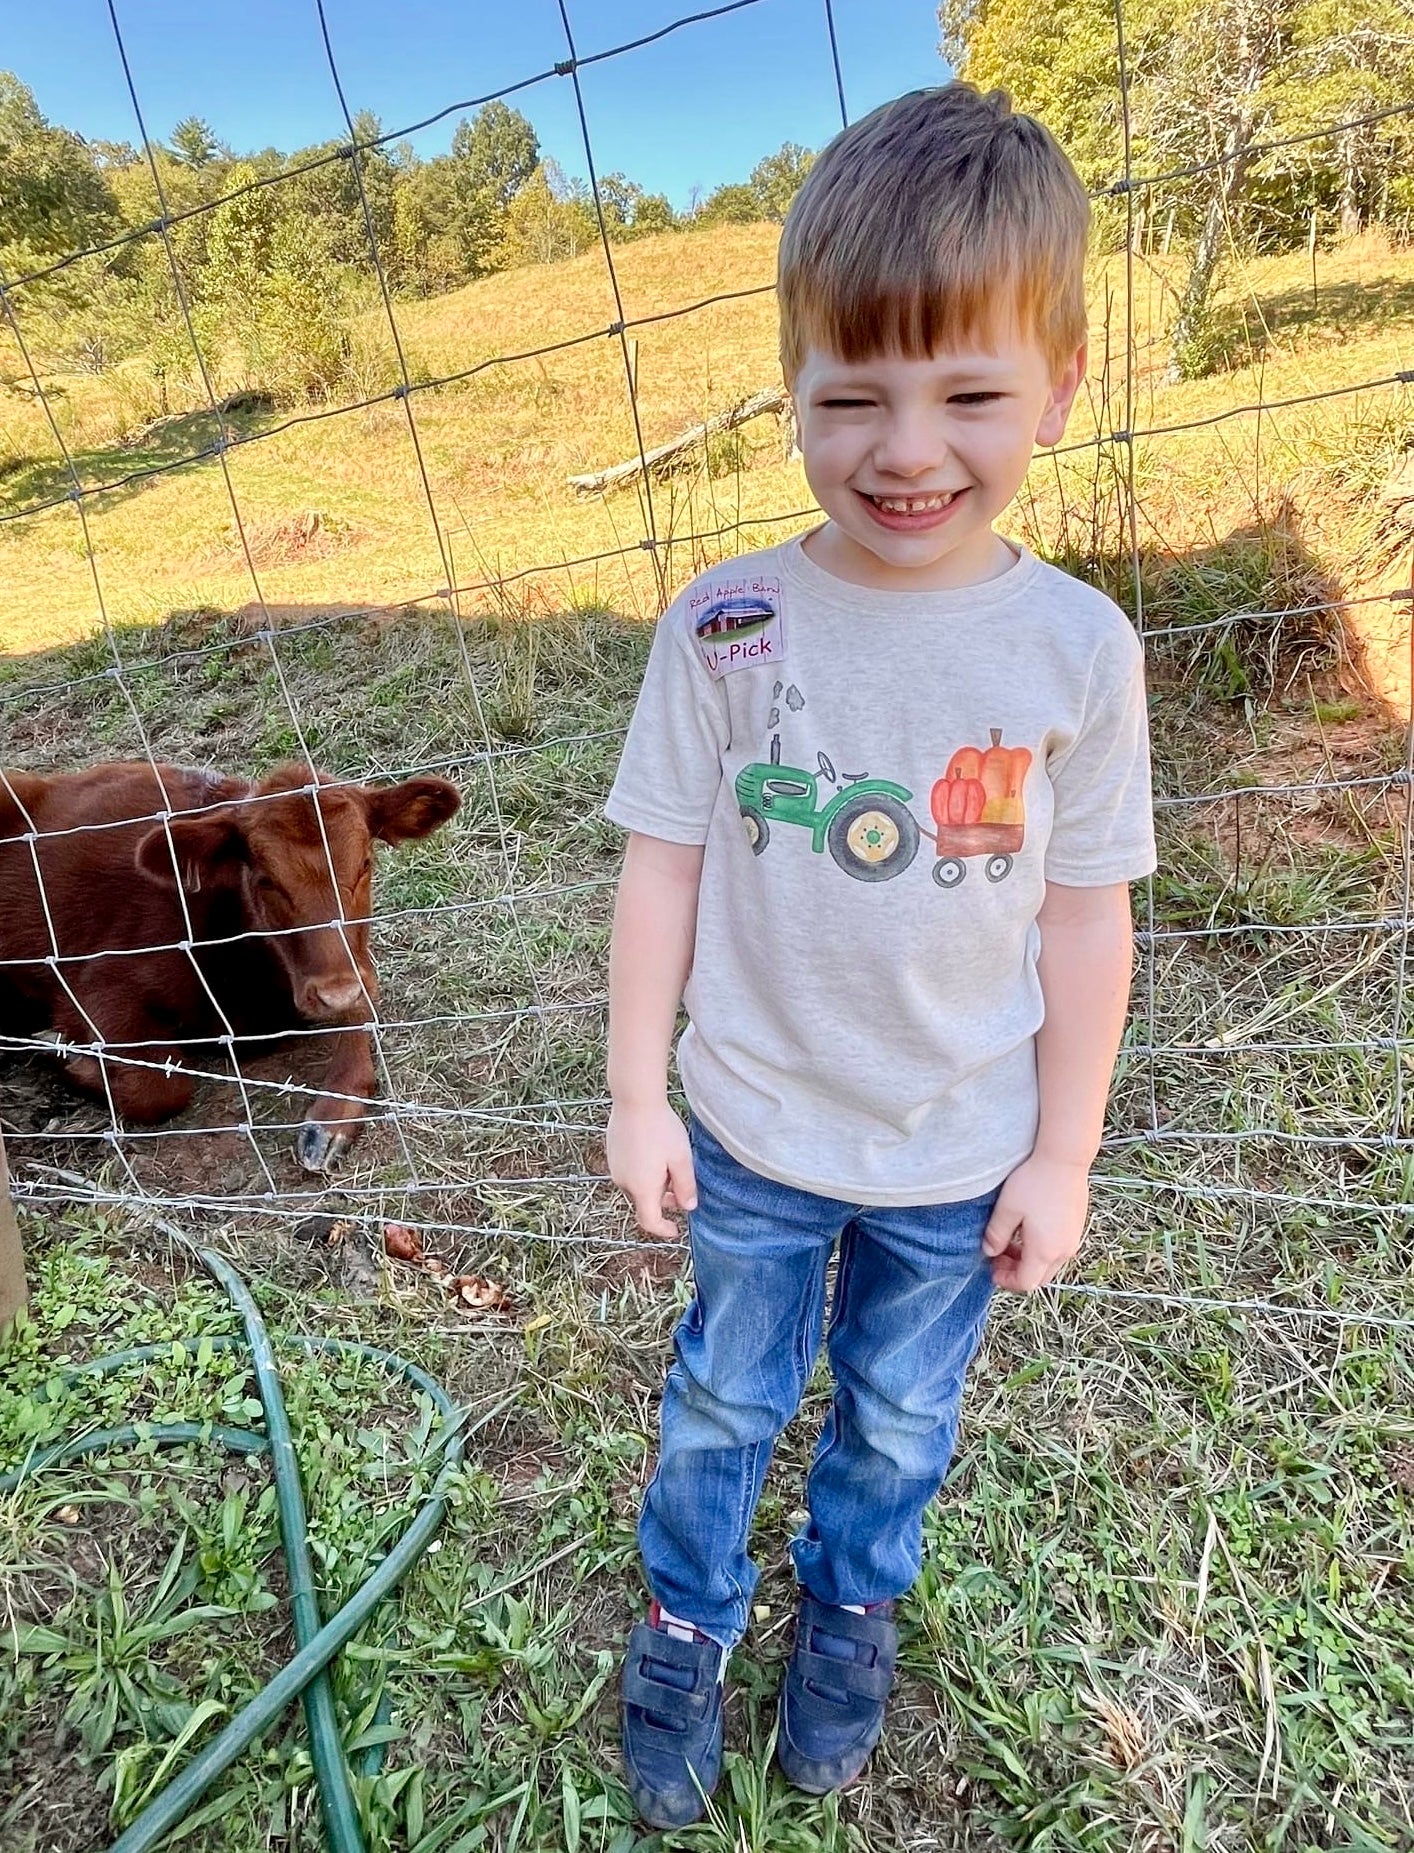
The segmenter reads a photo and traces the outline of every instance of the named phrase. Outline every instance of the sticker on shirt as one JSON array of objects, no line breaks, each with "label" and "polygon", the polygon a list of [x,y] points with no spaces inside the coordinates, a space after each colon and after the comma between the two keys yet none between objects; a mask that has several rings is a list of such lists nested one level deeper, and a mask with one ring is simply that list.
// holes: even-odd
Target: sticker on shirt
[{"label": "sticker on shirt", "polygon": [[990,729],[991,745],[955,750],[929,798],[935,831],[918,822],[911,809],[915,794],[901,783],[862,772],[838,772],[828,753],[817,751],[815,769],[783,763],[780,732],[772,734],[769,762],[750,763],[736,777],[734,790],[752,853],[762,856],[776,830],[793,825],[810,830],[812,851],[828,856],[850,878],[871,884],[895,879],[913,863],[924,835],[936,846],[933,879],[941,889],[956,888],[965,878],[970,860],[982,858],[982,874],[993,885],[1006,879],[1025,840],[1024,784],[1033,756],[1030,749],[1003,747],[1000,729]]},{"label": "sticker on shirt", "polygon": [[699,653],[708,672],[717,679],[737,670],[778,664],[786,658],[781,580],[776,576],[744,575],[713,579],[690,595],[689,610]]}]

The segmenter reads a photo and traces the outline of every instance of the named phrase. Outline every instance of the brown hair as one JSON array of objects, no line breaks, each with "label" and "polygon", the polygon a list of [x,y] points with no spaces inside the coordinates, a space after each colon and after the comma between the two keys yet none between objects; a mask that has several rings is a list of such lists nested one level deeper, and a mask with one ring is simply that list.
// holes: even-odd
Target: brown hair
[{"label": "brown hair", "polygon": [[782,363],[787,383],[793,383],[808,347],[820,347],[851,363],[885,351],[918,359],[956,340],[986,339],[1006,304],[1024,334],[1035,338],[1056,374],[1085,339],[1084,259],[1090,219],[1089,203],[1075,170],[1049,131],[1032,117],[1013,111],[1008,94],[957,83],[911,93],[880,107],[838,135],[816,161],[788,213],[779,248],[778,271]]}]

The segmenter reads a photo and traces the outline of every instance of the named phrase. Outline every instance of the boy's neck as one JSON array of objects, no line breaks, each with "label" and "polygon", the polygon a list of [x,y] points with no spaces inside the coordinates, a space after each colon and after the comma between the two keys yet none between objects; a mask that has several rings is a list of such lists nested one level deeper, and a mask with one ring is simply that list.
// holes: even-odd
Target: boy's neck
[{"label": "boy's neck", "polygon": [[1021,556],[1010,544],[989,528],[976,537],[976,543],[916,571],[884,562],[861,547],[830,520],[805,534],[801,549],[816,567],[845,583],[882,592],[921,592],[963,589],[991,581],[1011,570]]}]

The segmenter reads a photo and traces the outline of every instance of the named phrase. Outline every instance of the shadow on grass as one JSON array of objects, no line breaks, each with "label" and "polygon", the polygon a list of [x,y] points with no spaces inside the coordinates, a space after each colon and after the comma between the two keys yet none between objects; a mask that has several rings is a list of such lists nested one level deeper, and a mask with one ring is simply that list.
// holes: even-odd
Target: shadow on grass
[{"label": "shadow on grass", "polygon": [[[262,401],[258,409],[228,411],[221,417],[208,408],[161,418],[119,442],[71,449],[74,469],[83,488],[96,491],[106,484],[114,485],[102,491],[102,501],[109,504],[137,493],[159,473],[215,461],[223,424],[233,439],[257,435],[279,420],[265,396],[251,394],[240,399]],[[0,476],[0,516],[20,514],[68,495],[74,481],[62,456],[49,457],[16,459]]]},{"label": "shadow on grass", "polygon": [[1333,340],[1359,335],[1367,337],[1407,326],[1414,313],[1414,282],[1391,277],[1322,284],[1318,269],[1314,287],[1298,287],[1217,304],[1211,312],[1210,337],[1213,372],[1240,369],[1261,361],[1275,345],[1291,337],[1325,336]]}]

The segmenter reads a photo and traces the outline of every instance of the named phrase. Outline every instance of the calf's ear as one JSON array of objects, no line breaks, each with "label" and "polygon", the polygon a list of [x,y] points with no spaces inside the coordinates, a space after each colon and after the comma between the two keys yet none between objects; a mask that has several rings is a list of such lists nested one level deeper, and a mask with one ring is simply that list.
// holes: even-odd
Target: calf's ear
[{"label": "calf's ear", "polygon": [[433,777],[419,777],[391,787],[366,789],[364,794],[370,835],[391,844],[425,837],[446,823],[461,805],[460,794],[449,781]]},{"label": "calf's ear", "polygon": [[165,828],[159,825],[144,835],[135,849],[135,863],[139,872],[159,885],[175,888],[174,855],[183,888],[192,894],[230,884],[244,858],[245,841],[233,819],[219,811],[195,817],[173,817]]}]

